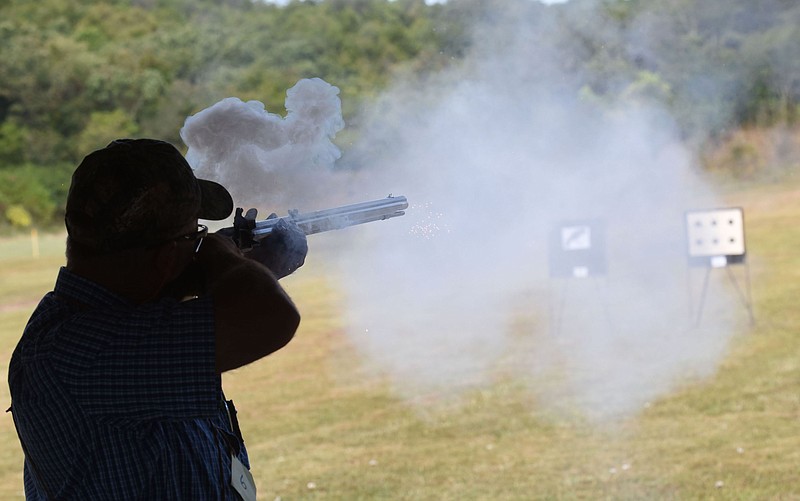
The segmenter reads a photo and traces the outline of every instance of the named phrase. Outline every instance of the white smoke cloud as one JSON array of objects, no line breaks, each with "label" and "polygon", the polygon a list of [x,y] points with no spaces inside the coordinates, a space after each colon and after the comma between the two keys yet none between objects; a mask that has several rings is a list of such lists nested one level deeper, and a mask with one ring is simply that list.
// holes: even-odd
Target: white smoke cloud
[{"label": "white smoke cloud", "polygon": [[181,137],[188,147],[187,158],[198,176],[216,180],[228,187],[239,205],[260,208],[267,200],[276,208],[296,208],[311,204],[327,190],[326,180],[330,180],[331,166],[342,154],[331,141],[344,126],[338,94],[339,89],[318,78],[301,80],[287,92],[285,105],[287,112],[285,117],[268,112],[264,104],[258,101],[244,102],[234,97],[226,98],[188,118],[181,130]]},{"label": "white smoke cloud", "polygon": [[[695,327],[691,315],[698,306],[697,275],[687,268],[684,211],[722,203],[696,173],[692,151],[682,143],[675,121],[658,105],[630,101],[605,110],[577,99],[578,92],[567,92],[575,75],[562,73],[553,58],[559,52],[528,26],[511,33],[504,24],[502,52],[492,41],[491,31],[483,31],[473,56],[460,71],[437,76],[435,87],[421,82],[399,85],[386,94],[366,122],[367,135],[351,155],[373,169],[373,182],[408,196],[411,206],[406,217],[388,226],[360,231],[344,259],[347,312],[352,336],[377,370],[390,376],[399,393],[415,401],[422,395],[456,395],[513,374],[528,384],[537,404],[551,410],[600,418],[630,414],[684,383],[714,373],[743,310],[730,289],[717,282],[705,295],[703,323]],[[548,234],[563,221],[601,219],[606,226],[608,273],[597,277],[561,279],[549,278]]]},{"label": "white smoke cloud", "polygon": [[[695,173],[692,151],[682,142],[672,117],[656,105],[630,101],[605,110],[580,100],[571,83],[577,78],[557,65],[558,49],[536,34],[556,27],[513,25],[495,38],[491,30],[482,32],[474,52],[461,68],[415,82],[396,83],[361,119],[361,138],[339,161],[358,169],[332,169],[340,151],[330,141],[343,126],[337,89],[319,79],[303,80],[288,92],[286,119],[266,112],[262,103],[226,99],[188,119],[182,133],[197,173],[227,184],[240,204],[256,205],[268,199],[278,207],[318,208],[393,194],[407,196],[411,206],[404,217],[347,231],[337,245],[347,330],[370,367],[390,379],[399,394],[415,402],[449,398],[509,376],[525,382],[539,407],[559,412],[580,412],[591,417],[628,415],[687,381],[713,373],[741,316],[733,292],[714,281],[704,299],[704,318],[699,328],[692,323],[697,297],[685,257],[684,212],[690,209],[720,206],[719,198]],[[585,278],[551,278],[548,267],[549,235],[562,221],[603,220],[606,230],[607,274]],[[502,51],[494,42],[502,37]]]}]

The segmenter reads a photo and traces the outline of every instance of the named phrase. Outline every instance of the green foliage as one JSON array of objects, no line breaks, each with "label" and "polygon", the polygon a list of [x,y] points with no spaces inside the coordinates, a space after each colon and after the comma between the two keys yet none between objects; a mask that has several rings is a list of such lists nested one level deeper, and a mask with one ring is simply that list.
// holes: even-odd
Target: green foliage
[{"label": "green foliage", "polygon": [[0,213],[4,214],[8,223],[20,226],[39,225],[50,225],[56,212],[56,205],[54,198],[55,187],[42,180],[47,177],[48,172],[43,168],[32,166],[17,167],[0,170]]},{"label": "green foliage", "polygon": [[[708,137],[742,125],[769,125],[795,119],[800,88],[800,68],[796,55],[800,49],[800,30],[796,27],[800,14],[800,3],[777,0],[767,0],[756,5],[746,0],[686,0],[652,1],[604,0],[602,20],[592,18],[591,23],[607,23],[616,27],[611,38],[592,35],[584,42],[593,52],[588,61],[592,77],[602,83],[588,82],[595,92],[624,98],[645,71],[662,81],[670,91],[656,100],[668,106],[683,128],[686,135]],[[617,86],[614,77],[603,73],[603,69],[616,76]]]},{"label": "green foliage", "polygon": [[657,74],[647,70],[638,72],[634,81],[624,90],[623,95],[627,100],[640,100],[662,102],[669,102],[672,92],[669,83],[666,82]]},{"label": "green foliage", "polygon": [[77,139],[78,150],[88,152],[104,147],[114,139],[124,137],[132,137],[136,135],[138,128],[134,120],[123,111],[118,109],[108,112],[92,112],[86,127],[82,130]]},{"label": "green foliage", "polygon": [[5,212],[5,217],[12,226],[17,227],[26,228],[31,226],[33,222],[33,218],[29,212],[21,205],[10,205]]},{"label": "green foliage", "polygon": [[531,43],[548,47],[556,70],[567,76],[563,92],[608,105],[621,101],[653,101],[668,108],[687,136],[717,136],[740,125],[796,123],[800,113],[800,3],[783,0],[763,0],[755,9],[751,0],[574,0],[550,7],[530,0],[457,0],[431,5],[422,0],[293,0],[283,6],[252,0],[116,0],[108,2],[89,0],[2,0],[0,12],[0,170],[22,165],[75,165],[88,150],[122,135],[154,136],[180,144],[179,131],[186,117],[229,95],[262,101],[272,113],[284,114],[285,92],[301,78],[320,77],[340,88],[345,121],[351,124],[362,103],[374,98],[399,75],[424,75],[458,63],[473,51],[486,50],[479,27],[494,25],[497,36],[513,38],[511,25],[531,32]]},{"label": "green foliage", "polygon": [[10,120],[0,123],[0,165],[7,164],[19,164],[24,160],[25,155],[27,131],[22,127]]}]

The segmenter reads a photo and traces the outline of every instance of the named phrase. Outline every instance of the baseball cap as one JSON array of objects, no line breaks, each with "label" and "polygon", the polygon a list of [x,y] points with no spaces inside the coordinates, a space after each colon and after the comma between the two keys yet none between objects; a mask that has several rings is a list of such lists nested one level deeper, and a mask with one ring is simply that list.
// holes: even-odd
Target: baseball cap
[{"label": "baseball cap", "polygon": [[85,157],[73,174],[66,205],[65,222],[70,239],[96,251],[109,252],[158,244],[175,237],[194,219],[223,220],[232,213],[233,203],[230,193],[219,183],[196,178],[193,171],[181,153],[170,143],[153,139],[117,139],[104,148],[94,151]]}]

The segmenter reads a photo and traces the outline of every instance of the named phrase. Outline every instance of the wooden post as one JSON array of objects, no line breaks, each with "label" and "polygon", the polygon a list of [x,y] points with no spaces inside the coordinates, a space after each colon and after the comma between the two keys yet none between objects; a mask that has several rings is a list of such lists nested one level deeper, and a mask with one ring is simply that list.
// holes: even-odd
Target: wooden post
[{"label": "wooden post", "polygon": [[40,254],[39,243],[38,230],[34,227],[31,231],[31,241],[32,255],[34,258],[38,258]]}]

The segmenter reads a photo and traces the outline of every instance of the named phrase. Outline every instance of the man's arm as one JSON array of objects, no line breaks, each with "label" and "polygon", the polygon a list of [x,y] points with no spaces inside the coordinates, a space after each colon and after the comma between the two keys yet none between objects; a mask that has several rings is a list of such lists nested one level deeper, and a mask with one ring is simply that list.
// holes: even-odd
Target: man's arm
[{"label": "man's arm", "polygon": [[220,373],[246,365],[282,348],[291,340],[299,324],[300,315],[293,303],[272,272],[259,262],[246,258],[229,238],[219,235],[208,235],[195,258],[204,272],[206,294],[212,297],[215,317],[216,369]]}]

